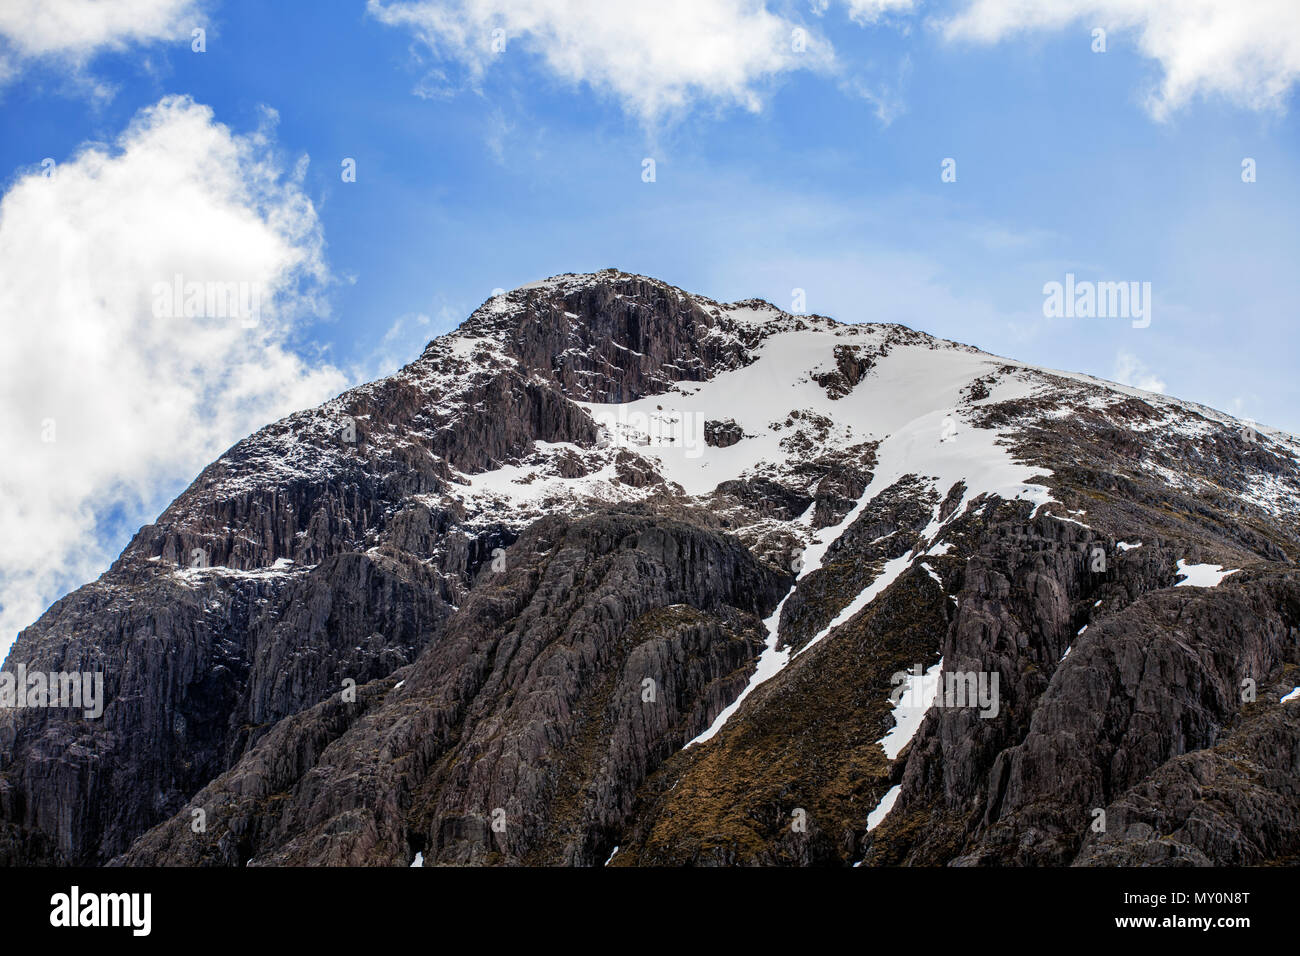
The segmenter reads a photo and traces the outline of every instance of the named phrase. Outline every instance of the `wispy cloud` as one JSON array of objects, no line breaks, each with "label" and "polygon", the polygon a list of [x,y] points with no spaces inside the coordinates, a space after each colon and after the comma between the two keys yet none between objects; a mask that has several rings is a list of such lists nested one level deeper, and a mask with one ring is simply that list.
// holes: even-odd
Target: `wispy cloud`
[{"label": "wispy cloud", "polygon": [[901,14],[914,12],[916,5],[916,0],[846,0],[849,15],[852,20],[861,24],[875,24],[888,14]]},{"label": "wispy cloud", "polygon": [[1114,372],[1114,380],[1120,384],[1162,394],[1166,391],[1166,383],[1158,377],[1135,355],[1126,351],[1120,351],[1116,357]]}]

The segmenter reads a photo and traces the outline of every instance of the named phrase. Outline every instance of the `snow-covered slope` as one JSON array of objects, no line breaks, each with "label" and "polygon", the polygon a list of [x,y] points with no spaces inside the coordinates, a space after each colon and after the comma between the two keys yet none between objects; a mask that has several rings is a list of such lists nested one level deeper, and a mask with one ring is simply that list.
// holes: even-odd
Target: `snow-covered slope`
[{"label": "snow-covered slope", "polygon": [[[744,366],[711,371],[706,381],[665,381],[665,390],[623,403],[579,401],[602,431],[596,449],[537,441],[530,453],[490,471],[458,476],[450,492],[474,511],[527,514],[591,497],[618,502],[664,492],[659,485],[631,488],[617,480],[613,462],[619,450],[634,453],[684,496],[705,499],[724,481],[758,477],[797,481],[798,464],[825,454],[870,444],[877,458],[873,488],[878,491],[905,474],[919,475],[943,490],[964,480],[969,498],[988,493],[1046,504],[1052,495],[1036,478],[1051,472],[1016,457],[1016,436],[1031,424],[1047,427],[1081,413],[1107,419],[1160,445],[1181,439],[1195,442],[1225,431],[1246,435],[1268,451],[1295,461],[1300,441],[1283,432],[1244,422],[1202,406],[1077,374],[1037,368],[889,324],[846,324],[818,316],[793,316],[763,302],[723,305],[689,296],[720,320],[710,334],[739,343],[737,327],[751,333]],[[1290,477],[1251,473],[1244,497],[1279,515],[1299,513],[1300,489]],[[837,349],[870,357],[871,367],[843,392],[817,380],[837,374]],[[486,353],[505,363],[507,346],[497,340],[465,339],[453,332],[430,347],[471,355],[471,343],[494,342]],[[560,277],[523,288],[560,294],[601,280],[598,275]],[[724,448],[706,441],[707,422],[731,422],[745,437]],[[1010,402],[1024,403],[1016,420],[994,425],[980,412]],[[1174,474],[1154,461],[1142,463],[1157,477],[1197,488],[1196,475]],[[564,478],[554,460],[576,456],[584,460],[583,474]],[[508,313],[512,300],[502,295],[483,307],[494,316]],[[1131,411],[1135,400],[1146,407],[1136,421]]]}]

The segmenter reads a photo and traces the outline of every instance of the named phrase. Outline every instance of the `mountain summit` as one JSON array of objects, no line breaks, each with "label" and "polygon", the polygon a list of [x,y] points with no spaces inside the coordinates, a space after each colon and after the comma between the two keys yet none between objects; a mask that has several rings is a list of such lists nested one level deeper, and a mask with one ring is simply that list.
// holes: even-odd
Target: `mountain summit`
[{"label": "mountain summit", "polygon": [[101,579],[63,598],[18,638],[4,672],[103,674],[103,716],[50,706],[0,710],[0,862],[59,864],[932,864],[1256,864],[1300,859],[1300,441],[1195,404],[995,356],[900,326],[790,314],[759,300],[723,304],[646,277],[611,271],[559,276],[494,297],[397,373],[273,424],[233,446],[135,538]]}]

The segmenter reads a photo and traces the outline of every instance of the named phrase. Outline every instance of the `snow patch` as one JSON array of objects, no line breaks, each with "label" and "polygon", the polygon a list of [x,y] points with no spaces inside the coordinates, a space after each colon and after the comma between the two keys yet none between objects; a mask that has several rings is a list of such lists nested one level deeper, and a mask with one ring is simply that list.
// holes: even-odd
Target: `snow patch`
[{"label": "snow patch", "polygon": [[[894,760],[919,729],[925,716],[937,697],[943,660],[941,659],[921,676],[918,686],[916,676],[909,673],[902,684],[902,693],[893,707],[895,726],[878,742],[890,760]],[[902,701],[920,701],[915,705],[905,706]]]},{"label": "snow patch", "polygon": [[886,792],[875,809],[868,815],[866,829],[868,833],[881,823],[892,809],[901,791],[901,784],[894,786]]},{"label": "snow patch", "polygon": [[1177,561],[1178,573],[1185,578],[1176,583],[1176,587],[1188,586],[1209,588],[1216,587],[1229,575],[1236,573],[1241,569],[1224,570],[1223,566],[1210,564],[1187,564],[1182,558]]}]

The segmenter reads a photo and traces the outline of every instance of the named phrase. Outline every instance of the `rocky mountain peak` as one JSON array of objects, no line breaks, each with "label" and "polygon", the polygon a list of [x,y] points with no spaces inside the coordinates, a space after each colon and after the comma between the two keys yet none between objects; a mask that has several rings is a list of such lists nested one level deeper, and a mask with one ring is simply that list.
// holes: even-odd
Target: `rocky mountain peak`
[{"label": "rocky mountain peak", "polygon": [[[33,862],[266,863],[602,863],[702,863],[1060,863],[1277,861],[1300,852],[1297,703],[1282,700],[1299,681],[1300,441],[1188,402],[1013,361],[890,323],[853,324],[786,312],[758,299],[723,304],[647,277],[607,270],[548,279],[493,297],[399,372],[272,424],[234,445],[135,538],[104,577],[64,598],[19,638],[6,668],[101,671],[107,705],[97,721],[42,708],[0,712],[0,860]],[[926,692],[948,675],[974,675],[1001,696],[981,708],[937,706]],[[922,700],[908,711],[895,698],[901,672]],[[1099,806],[1119,823],[1099,838],[1087,826]],[[203,835],[187,826],[196,808],[214,822]],[[797,807],[814,821],[802,832],[787,825]]]},{"label": "rocky mountain peak", "polygon": [[728,305],[685,292],[658,279],[607,269],[596,273],[560,275],[498,294],[480,306],[458,330],[429,344],[422,358],[438,360],[450,354],[495,353],[514,359],[522,373],[552,382],[573,399],[618,403],[657,393],[680,381],[699,381],[715,372],[748,363],[751,349],[772,330],[768,326],[793,317],[758,299]]}]

